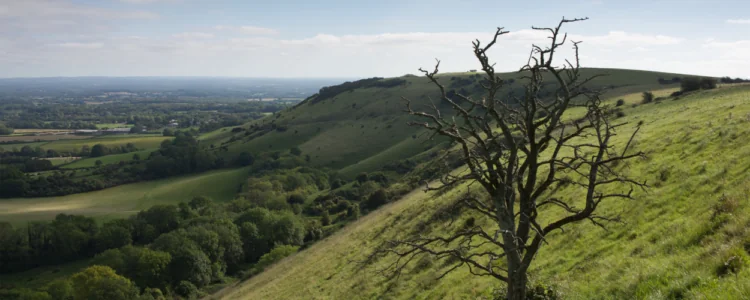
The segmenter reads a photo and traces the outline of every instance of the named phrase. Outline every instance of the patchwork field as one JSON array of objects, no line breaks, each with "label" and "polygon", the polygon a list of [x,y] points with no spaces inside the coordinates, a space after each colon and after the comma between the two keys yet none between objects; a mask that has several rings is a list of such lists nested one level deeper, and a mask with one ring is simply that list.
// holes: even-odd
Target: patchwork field
[{"label": "patchwork field", "polygon": [[134,155],[139,155],[142,160],[147,159],[151,152],[155,151],[155,149],[148,149],[150,150],[145,150],[127,153],[107,155],[105,156],[80,159],[68,164],[62,165],[61,168],[66,169],[71,169],[92,167],[96,166],[96,162],[97,160],[101,161],[103,165],[114,164],[118,163],[121,161],[127,162],[132,160]]},{"label": "patchwork field", "polygon": [[[636,191],[636,201],[616,201],[603,204],[602,209],[622,217],[623,223],[611,224],[606,231],[588,223],[581,223],[549,236],[531,270],[532,281],[552,286],[568,299],[750,299],[750,269],[744,266],[736,275],[720,276],[718,272],[725,263],[736,259],[748,261],[746,250],[750,236],[750,144],[745,142],[750,136],[750,87],[729,87],[632,107],[626,106],[622,120],[633,124],[643,120],[644,124],[635,143],[636,148],[647,153],[648,159],[631,162],[628,172],[646,180],[651,187],[646,191]],[[452,265],[425,258],[407,268],[399,280],[388,280],[378,272],[394,261],[392,256],[365,262],[369,254],[385,241],[411,234],[436,234],[456,229],[464,221],[429,221],[436,212],[453,202],[464,189],[459,187],[441,196],[416,191],[364,217],[323,241],[284,260],[257,276],[215,295],[215,299],[488,299],[501,284],[487,277],[474,277],[463,267],[439,280],[435,277]],[[575,187],[559,191],[559,197],[575,199],[583,192]],[[621,145],[627,136],[624,132],[615,142]],[[487,221],[475,215],[479,224],[490,225]],[[635,103],[637,94],[623,97]]]},{"label": "patchwork field", "polygon": [[220,170],[194,175],[124,185],[93,192],[56,197],[34,198],[17,198],[0,200],[0,219],[10,222],[16,225],[22,225],[29,221],[53,219],[58,213],[75,214],[81,214],[101,219],[106,219],[124,217],[157,204],[172,204],[188,200],[200,195],[209,197],[217,201],[227,201],[233,199],[248,176],[247,169]]}]

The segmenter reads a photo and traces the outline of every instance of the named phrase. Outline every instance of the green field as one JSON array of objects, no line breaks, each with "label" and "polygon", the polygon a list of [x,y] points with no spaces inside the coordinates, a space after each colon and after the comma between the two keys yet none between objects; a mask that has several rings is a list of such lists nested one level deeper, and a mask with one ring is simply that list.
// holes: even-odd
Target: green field
[{"label": "green field", "polygon": [[22,225],[29,221],[40,220],[49,220],[59,213],[74,214],[80,214],[101,219],[107,219],[124,217],[157,204],[173,204],[189,200],[196,196],[204,195],[218,201],[227,201],[233,199],[248,176],[247,169],[220,170],[194,175],[124,185],[93,192],[56,197],[0,199],[0,220],[11,222],[15,225]]},{"label": "green field", "polygon": [[[554,286],[567,299],[750,299],[750,267],[746,266],[738,274],[723,277],[717,276],[717,269],[732,259],[746,260],[747,255],[733,259],[735,253],[745,253],[750,240],[750,143],[746,142],[750,135],[750,87],[730,87],[714,91],[704,91],[680,98],[625,108],[623,121],[645,122],[635,145],[637,149],[647,152],[648,159],[631,162],[629,173],[647,180],[651,187],[647,192],[636,191],[636,201],[618,201],[606,203],[600,208],[621,216],[625,223],[610,225],[606,231],[589,223],[580,223],[548,237],[530,271],[532,281]],[[419,233],[436,233],[461,225],[425,221],[437,210],[452,202],[463,189],[459,188],[440,196],[417,191],[364,217],[328,238],[279,263],[258,276],[218,294],[214,298],[237,299],[487,299],[501,283],[487,277],[474,277],[465,269],[460,269],[439,280],[435,277],[450,266],[442,262],[425,260],[426,268],[408,268],[398,280],[390,281],[377,272],[394,260],[388,257],[363,264],[369,254],[386,240],[402,236],[427,223]],[[559,197],[577,197],[582,192],[574,187],[559,191]],[[627,134],[622,134],[615,143],[622,144]],[[634,102],[638,95],[624,97]],[[485,219],[477,224],[490,224]],[[716,219],[717,212],[724,217]]]},{"label": "green field", "polygon": [[102,129],[107,128],[111,129],[116,128],[120,128],[133,127],[133,125],[132,124],[116,123],[104,123],[100,124],[96,124],[97,129]]},{"label": "green field", "polygon": [[127,162],[132,160],[134,154],[138,154],[142,160],[147,159],[152,152],[156,150],[151,149],[149,150],[143,150],[134,152],[118,154],[108,155],[100,157],[84,158],[65,165],[61,166],[61,168],[66,169],[72,169],[81,168],[94,167],[97,160],[101,161],[103,165],[114,164],[118,163],[121,161]]},{"label": "green field", "polygon": [[39,146],[45,150],[52,149],[60,152],[71,151],[80,151],[83,146],[86,145],[90,147],[97,144],[101,144],[108,147],[125,145],[132,142],[137,148],[142,149],[158,148],[161,142],[166,139],[171,139],[171,137],[166,137],[159,135],[109,135],[82,140],[63,140],[51,142]]}]

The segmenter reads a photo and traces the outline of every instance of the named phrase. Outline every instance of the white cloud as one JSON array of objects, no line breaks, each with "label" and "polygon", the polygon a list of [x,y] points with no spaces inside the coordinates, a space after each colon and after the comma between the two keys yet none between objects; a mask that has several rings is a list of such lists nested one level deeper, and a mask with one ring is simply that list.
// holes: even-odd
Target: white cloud
[{"label": "white cloud", "polygon": [[633,33],[629,33],[621,31],[610,31],[607,35],[597,36],[573,36],[572,38],[576,40],[580,40],[587,44],[591,44],[599,46],[609,46],[634,45],[642,46],[659,45],[671,45],[678,44],[684,40],[680,38],[662,35],[652,35]]},{"label": "white cloud", "polygon": [[172,35],[173,37],[180,38],[187,38],[204,39],[213,38],[214,36],[213,34],[202,32],[185,32],[181,33]]},{"label": "white cloud", "polygon": [[279,33],[276,29],[254,26],[234,26],[218,25],[213,27],[213,29],[223,31],[232,31],[250,35],[275,35]]},{"label": "white cloud", "polygon": [[730,19],[726,21],[726,23],[731,24],[750,24],[750,19]]},{"label": "white cloud", "polygon": [[67,42],[66,43],[62,43],[56,44],[56,46],[64,48],[70,48],[89,49],[96,49],[101,48],[105,45],[102,43],[97,42],[91,43]]}]

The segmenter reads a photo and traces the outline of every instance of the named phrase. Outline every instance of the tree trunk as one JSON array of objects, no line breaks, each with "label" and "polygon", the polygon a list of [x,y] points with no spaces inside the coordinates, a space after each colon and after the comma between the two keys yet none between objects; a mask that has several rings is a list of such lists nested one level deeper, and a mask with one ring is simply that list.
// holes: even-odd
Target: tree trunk
[{"label": "tree trunk", "polygon": [[[507,293],[506,298],[509,300],[526,300],[527,279],[527,275],[525,271],[517,269],[518,270],[509,270]],[[510,273],[511,271],[515,271],[515,273]]]}]

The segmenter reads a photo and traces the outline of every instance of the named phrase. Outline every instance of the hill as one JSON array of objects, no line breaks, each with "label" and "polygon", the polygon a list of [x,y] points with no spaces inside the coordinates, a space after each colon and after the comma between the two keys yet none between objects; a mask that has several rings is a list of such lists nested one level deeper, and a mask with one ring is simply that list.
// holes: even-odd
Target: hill
[{"label": "hill", "polygon": [[[311,164],[340,170],[343,175],[352,178],[360,172],[376,170],[389,163],[408,158],[433,147],[443,140],[429,140],[429,136],[407,125],[409,117],[403,112],[404,104],[400,97],[409,98],[415,107],[430,104],[429,96],[439,104],[435,87],[424,77],[404,76],[399,78],[381,79],[365,79],[325,88],[296,106],[269,117],[246,124],[239,129],[215,132],[203,141],[224,148],[226,155],[232,157],[244,151],[252,152],[269,151],[285,151],[298,146],[305,155],[309,155]],[[613,69],[583,69],[583,75],[604,74],[608,75],[594,80],[589,84],[590,88],[607,88],[606,97],[616,97],[636,92],[673,87],[678,87],[679,83],[659,84],[659,78],[681,77],[685,75],[644,71]],[[475,95],[482,90],[479,86],[481,78],[480,73],[447,73],[441,75],[442,82],[450,92]],[[517,91],[521,86],[519,73],[505,73],[500,76],[508,81],[507,92]]]},{"label": "hill", "polygon": [[[747,204],[750,180],[750,145],[744,141],[750,136],[750,86],[698,92],[687,96],[624,108],[624,121],[645,122],[635,146],[648,154],[648,159],[632,163],[630,172],[648,180],[652,188],[636,195],[637,200],[608,203],[605,209],[619,213],[625,223],[610,225],[606,231],[587,223],[576,224],[563,234],[549,236],[530,272],[534,282],[552,286],[569,299],[747,299],[750,295],[748,259],[750,208]],[[361,299],[367,298],[408,299],[488,299],[499,284],[492,279],[474,277],[462,268],[437,281],[436,276],[449,267],[444,262],[423,258],[411,265],[398,280],[388,281],[377,272],[394,260],[388,257],[364,263],[376,247],[389,239],[406,234],[437,232],[461,226],[461,219],[453,223],[437,217],[463,191],[459,187],[440,196],[416,191],[366,216],[326,239],[282,261],[259,275],[214,296],[218,299]],[[561,196],[574,197],[582,191],[569,188],[560,191]],[[733,263],[737,271],[736,276],[725,276],[727,263]]]}]

